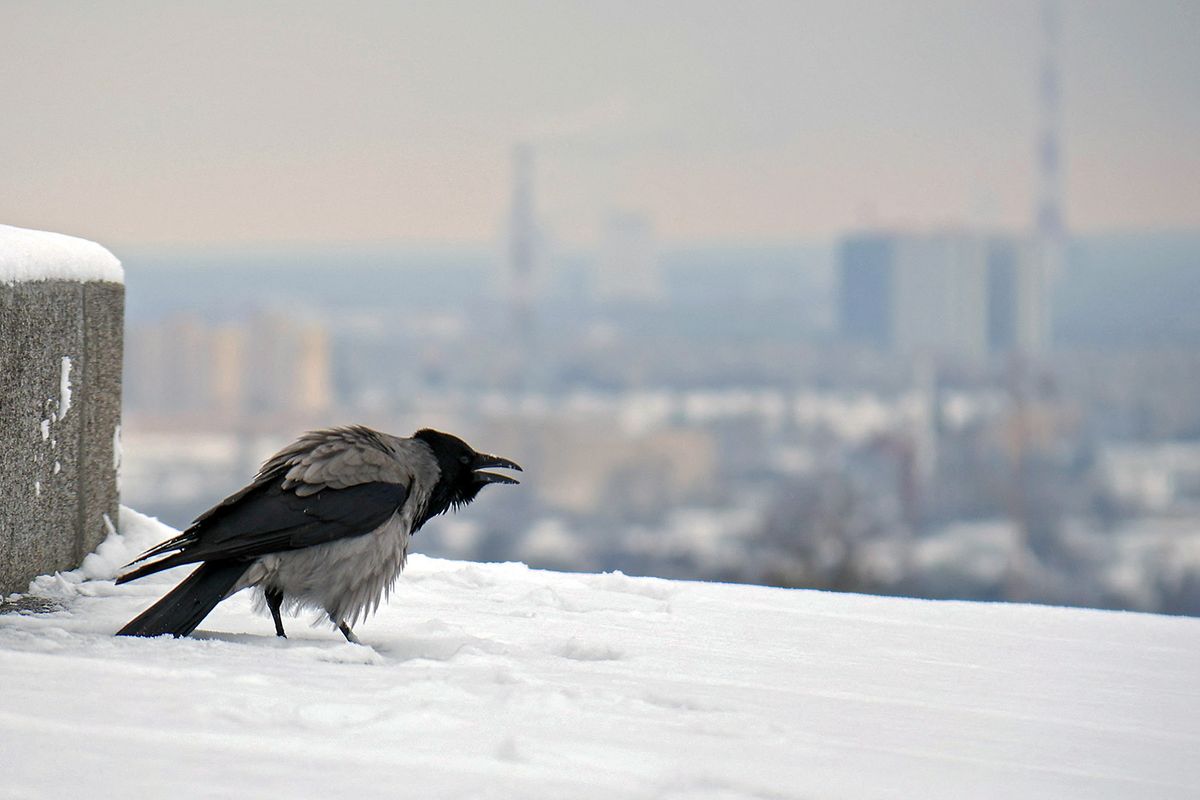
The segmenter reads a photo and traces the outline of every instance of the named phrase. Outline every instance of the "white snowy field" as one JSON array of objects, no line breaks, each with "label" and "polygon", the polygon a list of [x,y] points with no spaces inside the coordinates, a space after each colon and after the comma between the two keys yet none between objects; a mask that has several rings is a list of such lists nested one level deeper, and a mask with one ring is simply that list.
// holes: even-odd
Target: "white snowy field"
[{"label": "white snowy field", "polygon": [[125,510],[121,529],[75,572],[36,579],[31,594],[57,602],[59,610],[0,615],[0,798],[99,797],[892,798],[1196,798],[1200,792],[1200,620],[1030,606],[925,601],[532,570],[518,564],[474,564],[413,557],[388,606],[356,629],[366,646],[349,645],[334,631],[292,619],[288,641],[274,638],[269,617],[253,614],[246,594],[223,603],[192,640],[114,638],[111,634],[183,576],[179,571],[116,588],[110,580],[120,565],[173,531]]}]

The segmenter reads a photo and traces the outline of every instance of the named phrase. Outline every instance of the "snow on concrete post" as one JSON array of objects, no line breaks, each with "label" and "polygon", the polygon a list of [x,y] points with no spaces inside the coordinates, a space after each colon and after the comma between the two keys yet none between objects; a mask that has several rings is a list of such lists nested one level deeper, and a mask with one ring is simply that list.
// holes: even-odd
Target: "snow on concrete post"
[{"label": "snow on concrete post", "polygon": [[0,447],[0,598],[12,591],[23,591],[35,575],[73,567],[102,541],[117,517],[124,292],[122,267],[117,259],[101,245],[73,237],[0,225]]}]

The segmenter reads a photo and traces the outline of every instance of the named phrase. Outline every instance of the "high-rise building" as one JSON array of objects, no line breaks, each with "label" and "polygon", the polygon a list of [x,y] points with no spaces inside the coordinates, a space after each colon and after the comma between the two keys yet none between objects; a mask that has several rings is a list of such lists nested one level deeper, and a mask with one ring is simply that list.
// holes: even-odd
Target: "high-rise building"
[{"label": "high-rise building", "polygon": [[875,232],[850,236],[842,242],[839,254],[839,307],[842,338],[882,350],[905,354],[948,355],[980,360],[989,353],[1031,352],[1030,343],[1040,346],[1045,329],[1038,324],[1045,305],[1034,250],[1029,242],[1016,237],[960,232],[924,234]]},{"label": "high-rise building", "polygon": [[156,324],[130,329],[127,353],[127,404],[131,410],[160,415],[185,413],[218,415],[229,420],[244,414],[281,413],[312,415],[324,412],[334,403],[329,333],[318,321],[297,321],[293,316],[269,312],[257,314],[246,321],[212,326],[196,316],[173,316]]},{"label": "high-rise building", "polygon": [[293,376],[293,394],[290,401],[292,409],[303,413],[319,414],[329,409],[333,403],[331,347],[327,330],[320,324],[312,322],[300,326],[296,333],[295,370]]},{"label": "high-rise building", "polygon": [[266,409],[303,414],[321,413],[332,403],[331,377],[332,372],[328,334],[324,326],[315,321],[302,321],[285,314],[266,312],[257,315],[249,321],[248,336],[254,344],[244,362],[245,371],[243,378],[247,406],[254,409]]},{"label": "high-rise building", "polygon": [[892,344],[894,349],[905,354],[926,353],[961,356],[976,359],[986,356],[987,279],[986,244],[982,238],[962,233],[946,233],[933,235],[900,237],[893,247],[894,263],[892,306]]},{"label": "high-rise building", "polygon": [[839,318],[843,338],[882,350],[890,347],[892,340],[892,308],[895,237],[887,234],[860,234],[844,239],[839,248]]},{"label": "high-rise building", "polygon": [[244,411],[246,375],[246,361],[248,346],[246,330],[241,326],[226,324],[212,331],[211,350],[212,375],[211,382],[212,401],[216,412],[227,418],[235,417]]},{"label": "high-rise building", "polygon": [[989,350],[993,352],[1007,352],[1017,349],[1019,321],[1017,312],[1021,288],[1020,274],[1022,253],[1018,243],[1010,239],[997,238],[991,242],[988,252],[987,294],[988,300],[988,321],[987,338]]}]

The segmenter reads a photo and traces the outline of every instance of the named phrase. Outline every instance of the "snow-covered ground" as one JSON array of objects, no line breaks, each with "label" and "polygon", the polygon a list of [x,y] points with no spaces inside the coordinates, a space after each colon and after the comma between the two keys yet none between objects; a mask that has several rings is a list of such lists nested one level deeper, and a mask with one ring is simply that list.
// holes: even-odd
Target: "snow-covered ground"
[{"label": "snow-covered ground", "polygon": [[357,629],[366,646],[347,645],[337,633],[293,619],[288,641],[274,638],[269,618],[252,614],[248,595],[226,601],[190,640],[113,638],[112,633],[183,576],[177,571],[118,588],[110,581],[118,566],[172,531],[127,510],[115,535],[75,573],[38,578],[21,605],[43,597],[59,610],[0,614],[0,798],[64,797],[927,798],[1196,798],[1200,787],[1200,620],[1032,606],[923,601],[627,577],[540,572],[515,564],[474,564],[413,557],[388,606]]}]

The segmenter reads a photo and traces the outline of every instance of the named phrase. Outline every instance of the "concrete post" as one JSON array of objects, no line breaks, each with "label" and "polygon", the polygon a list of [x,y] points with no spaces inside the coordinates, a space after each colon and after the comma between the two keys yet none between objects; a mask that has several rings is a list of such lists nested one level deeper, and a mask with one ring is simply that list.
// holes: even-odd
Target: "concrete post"
[{"label": "concrete post", "polygon": [[29,580],[42,573],[73,568],[102,541],[117,519],[124,288],[119,263],[103,248],[82,240],[0,226],[0,448],[0,596],[27,588]]}]

